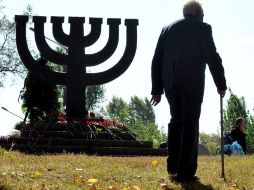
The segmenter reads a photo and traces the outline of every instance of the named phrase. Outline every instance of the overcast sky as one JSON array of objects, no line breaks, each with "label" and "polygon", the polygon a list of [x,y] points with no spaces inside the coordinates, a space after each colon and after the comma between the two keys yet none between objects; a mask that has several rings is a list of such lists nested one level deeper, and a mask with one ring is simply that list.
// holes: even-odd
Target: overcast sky
[{"label": "overcast sky", "polygon": [[[93,72],[106,70],[116,63],[122,56],[125,46],[125,32],[124,19],[129,18],[139,18],[137,49],[135,57],[131,65],[125,73],[115,80],[105,85],[107,100],[110,100],[113,95],[124,98],[128,102],[131,96],[137,95],[142,98],[148,97],[150,99],[151,84],[150,73],[151,62],[158,37],[163,26],[182,18],[182,6],[185,1],[181,0],[92,0],[74,0],[70,1],[54,0],[45,0],[41,1],[35,0],[3,0],[2,2],[5,7],[5,12],[12,21],[15,14],[22,14],[29,3],[32,7],[34,12],[38,15],[48,17],[45,31],[45,35],[53,39],[51,31],[50,16],[65,16],[64,30],[68,34],[68,16],[79,16],[84,17],[88,20],[89,17],[103,17],[103,25],[101,37],[94,45],[86,49],[86,53],[94,53],[100,50],[104,46],[107,41],[108,29],[105,21],[108,18],[122,18],[122,23],[120,30],[120,35],[118,48],[113,56],[107,61],[100,66],[92,69]],[[252,0],[238,1],[240,0],[201,0],[204,11],[204,22],[211,24],[213,31],[213,35],[217,49],[222,58],[228,85],[236,95],[245,97],[248,109],[252,112],[254,105],[254,95],[252,87],[254,65],[254,56],[253,52],[254,46],[254,13],[252,9],[254,4]],[[206,69],[206,86],[200,121],[200,132],[215,133],[219,130],[220,109],[219,98],[208,68]],[[18,99],[19,92],[23,85],[23,80],[13,86],[0,89],[0,105],[23,117]],[[163,97],[162,101],[159,105],[155,107],[156,121],[159,126],[166,128],[170,118],[169,107],[165,97]],[[0,109],[0,135],[6,135],[20,119]],[[85,24],[85,36],[90,32],[89,24]],[[29,37],[33,40],[33,35],[31,31],[27,31]],[[229,92],[224,99],[225,106],[228,98]]]}]

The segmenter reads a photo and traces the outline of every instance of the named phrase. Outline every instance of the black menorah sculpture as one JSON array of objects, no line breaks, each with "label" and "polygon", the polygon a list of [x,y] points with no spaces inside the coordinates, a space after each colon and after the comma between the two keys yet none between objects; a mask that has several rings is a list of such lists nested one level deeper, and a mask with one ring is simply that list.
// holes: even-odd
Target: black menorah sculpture
[{"label": "black menorah sculpture", "polygon": [[91,26],[91,32],[86,36],[84,36],[84,29],[85,17],[69,17],[70,29],[69,35],[65,34],[62,27],[62,23],[64,22],[64,17],[51,17],[51,21],[53,30],[53,34],[56,41],[68,48],[68,53],[67,55],[56,52],[47,44],[44,32],[44,24],[46,21],[46,17],[40,16],[33,16],[35,38],[36,44],[41,55],[43,57],[47,60],[56,64],[67,66],[67,72],[65,73],[56,72],[50,69],[44,67],[37,63],[32,56],[28,48],[26,37],[26,24],[28,21],[28,16],[20,15],[15,15],[16,27],[16,40],[18,52],[22,61],[29,71],[42,80],[46,80],[54,84],[66,85],[67,89],[66,106],[66,116],[71,117],[80,118],[84,117],[86,101],[85,94],[86,86],[103,84],[114,80],[126,71],[133,59],[135,55],[137,44],[137,31],[138,19],[125,19],[126,31],[126,45],[124,53],[118,62],[111,68],[105,71],[97,73],[86,73],[86,67],[98,65],[105,61],[112,56],[118,45],[119,37],[119,26],[121,23],[121,19],[113,18],[108,18],[107,23],[109,26],[109,34],[108,41],[103,49],[96,53],[92,54],[85,54],[85,48],[91,46],[99,39],[101,32],[102,18],[90,18],[89,22]]}]

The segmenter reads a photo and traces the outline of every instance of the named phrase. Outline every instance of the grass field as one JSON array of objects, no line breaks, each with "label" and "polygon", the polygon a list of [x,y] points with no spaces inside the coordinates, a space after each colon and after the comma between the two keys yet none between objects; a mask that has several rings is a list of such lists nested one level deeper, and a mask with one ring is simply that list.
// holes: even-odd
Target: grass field
[{"label": "grass field", "polygon": [[151,190],[191,189],[196,190],[208,190],[212,189],[235,190],[254,190],[254,156],[232,157],[225,156],[225,168],[226,182],[220,177],[221,173],[221,162],[220,157],[213,156],[207,157],[199,157],[199,166],[197,174],[200,178],[199,182],[192,184],[179,184],[171,182],[168,178],[166,170],[166,157],[103,157],[70,154],[48,155],[30,155],[17,152],[11,152],[0,149],[0,189],[11,190],[53,190],[57,189],[62,190]]}]

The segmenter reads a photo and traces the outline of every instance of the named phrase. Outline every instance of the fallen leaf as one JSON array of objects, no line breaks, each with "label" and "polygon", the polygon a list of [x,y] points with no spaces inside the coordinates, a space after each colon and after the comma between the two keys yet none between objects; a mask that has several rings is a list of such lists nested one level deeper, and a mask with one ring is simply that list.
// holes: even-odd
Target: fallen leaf
[{"label": "fallen leaf", "polygon": [[158,161],[156,160],[154,160],[151,162],[152,166],[157,166],[158,165]]},{"label": "fallen leaf", "polygon": [[132,186],[132,189],[135,190],[139,190],[141,189],[137,186]]},{"label": "fallen leaf", "polygon": [[30,176],[33,178],[38,178],[42,176],[42,174],[40,172],[36,171]]},{"label": "fallen leaf", "polygon": [[98,180],[94,178],[90,178],[89,180],[88,178],[88,183],[97,183],[98,181]]}]

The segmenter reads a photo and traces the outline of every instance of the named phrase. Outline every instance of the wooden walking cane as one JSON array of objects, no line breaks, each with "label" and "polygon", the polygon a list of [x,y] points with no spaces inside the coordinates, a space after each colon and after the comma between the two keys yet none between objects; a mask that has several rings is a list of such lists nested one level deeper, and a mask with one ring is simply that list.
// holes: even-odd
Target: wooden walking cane
[{"label": "wooden walking cane", "polygon": [[222,167],[221,174],[221,178],[223,178],[225,182],[226,178],[225,179],[224,165],[224,135],[223,120],[223,97],[224,96],[220,95],[220,112],[221,120],[220,118],[221,128],[221,169]]}]

